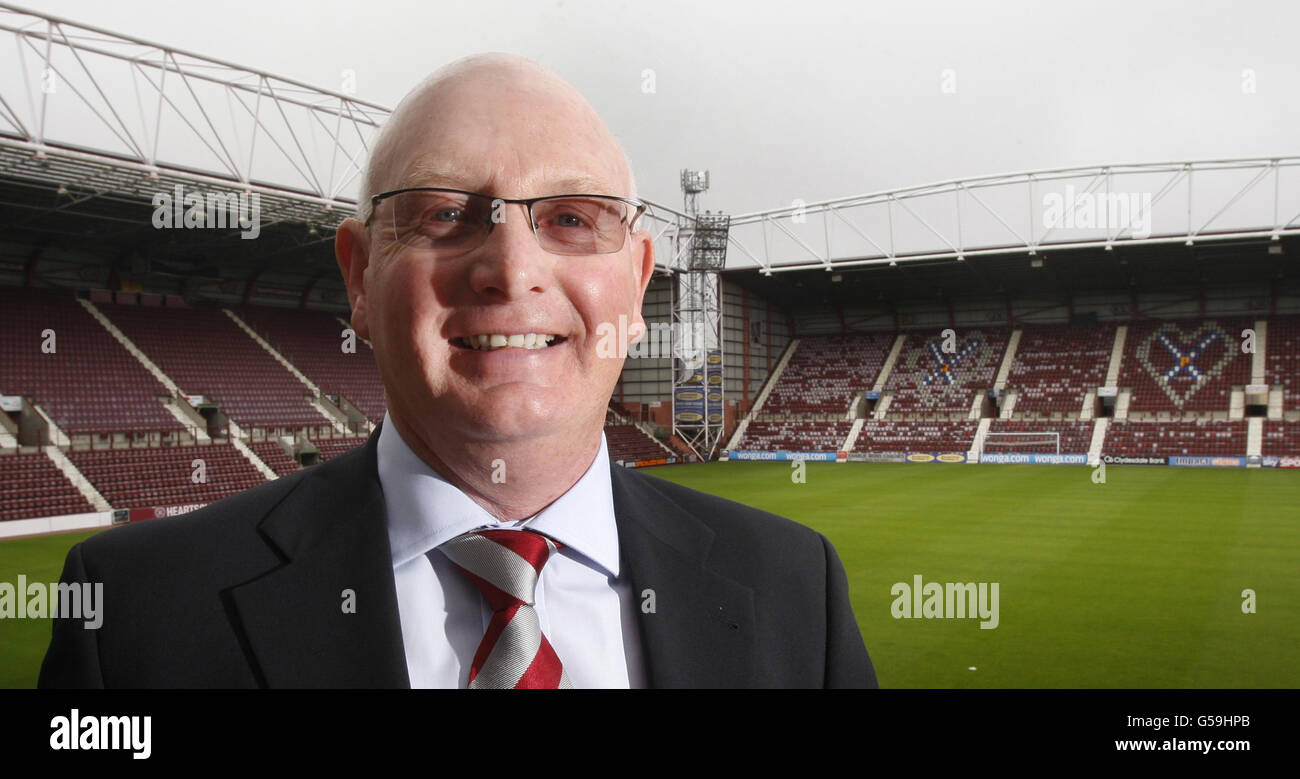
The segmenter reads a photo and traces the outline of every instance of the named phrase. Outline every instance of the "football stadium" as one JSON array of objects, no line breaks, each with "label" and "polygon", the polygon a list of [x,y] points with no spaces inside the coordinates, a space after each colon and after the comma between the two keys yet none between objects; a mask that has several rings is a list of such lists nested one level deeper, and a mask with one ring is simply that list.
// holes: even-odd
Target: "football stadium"
[{"label": "football stadium", "polygon": [[[650,193],[640,226],[653,235],[657,268],[643,301],[644,331],[629,350],[603,429],[612,462],[793,519],[826,535],[843,560],[854,612],[883,688],[1298,688],[1300,680],[1300,206],[1300,155],[1224,159],[1130,161],[953,178],[849,195],[834,191],[742,214],[708,198],[710,171],[680,169],[680,193]],[[49,613],[28,610],[25,583],[58,583],[68,549],[85,538],[139,522],[160,523],[260,484],[315,467],[363,444],[385,416],[385,392],[370,344],[351,329],[348,298],[333,255],[334,228],[358,209],[351,193],[370,143],[392,106],[78,22],[0,4],[0,396],[0,583],[0,687],[34,687],[52,631]]]}]

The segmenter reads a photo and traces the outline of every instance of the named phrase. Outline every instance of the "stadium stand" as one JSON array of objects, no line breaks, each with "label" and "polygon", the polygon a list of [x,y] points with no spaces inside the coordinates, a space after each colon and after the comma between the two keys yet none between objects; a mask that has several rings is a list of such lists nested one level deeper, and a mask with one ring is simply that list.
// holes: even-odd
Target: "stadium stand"
[{"label": "stadium stand", "polygon": [[[114,508],[199,504],[208,503],[263,483],[265,479],[239,451],[229,444],[214,444],[205,446],[192,446],[76,451],[68,452],[68,457]],[[195,460],[202,460],[204,481],[196,483],[194,477],[198,469]]]},{"label": "stadium stand", "polygon": [[1266,358],[1266,379],[1269,384],[1283,387],[1283,411],[1293,411],[1300,410],[1300,317],[1275,317],[1268,320]]},{"label": "stadium stand", "polygon": [[[1059,433],[1061,454],[1083,454],[1089,451],[1094,426],[1094,422],[1061,422],[994,420],[990,426],[989,433],[1011,433],[1028,434]],[[984,448],[985,452],[1047,453],[1052,454],[1056,453],[1055,443],[1036,444],[1024,443],[1017,439],[1002,439],[1008,443],[990,445],[986,438]]]},{"label": "stadium stand", "polygon": [[854,446],[854,451],[881,453],[900,453],[915,452],[938,453],[948,452],[965,453],[969,450],[978,426],[976,422],[910,421],[866,421]]},{"label": "stadium stand", "polygon": [[1253,320],[1241,317],[1218,319],[1137,322],[1129,327],[1120,384],[1132,389],[1129,412],[1167,412],[1171,414],[1193,411],[1229,411],[1231,387],[1249,384],[1251,359],[1239,349],[1241,330],[1253,326]]},{"label": "stadium stand", "polygon": [[839,336],[814,336],[801,339],[785,370],[774,385],[762,410],[764,414],[828,413],[842,415],[847,411],[854,395],[872,387],[895,340],[893,334]]},{"label": "stadium stand", "polygon": [[[161,405],[167,391],[69,292],[0,288],[0,325],[11,335],[0,341],[0,393],[24,395],[38,402],[68,434],[184,429]],[[1130,326],[1121,369],[1121,385],[1131,388],[1130,419],[1110,422],[1103,453],[1122,456],[1244,456],[1248,423],[1208,418],[1211,411],[1226,416],[1232,388],[1249,382],[1250,358],[1235,348],[1248,317],[1140,322]],[[116,295],[108,304],[99,296],[101,310],[187,392],[207,396],[245,426],[322,426],[326,419],[307,404],[308,389],[214,305],[186,309],[178,298],[163,306],[161,296]],[[884,420],[866,420],[854,448],[869,453],[968,452],[980,423],[965,419],[977,391],[992,387],[1008,343],[1009,329],[987,328],[961,332],[955,356],[940,352],[941,337],[931,332],[910,332],[885,388],[894,395]],[[856,394],[876,383],[895,337],[892,333],[804,337],[757,418],[751,420],[739,450],[832,451],[842,448],[854,422],[843,418]],[[1095,423],[1077,420],[1087,390],[1103,383],[1116,326],[1025,325],[1006,385],[1019,393],[1012,420],[991,419],[989,433],[1059,433],[1062,454],[1088,452]],[[173,446],[67,452],[73,463],[115,508],[207,503],[263,482],[265,477],[234,447],[219,442],[210,446]],[[343,324],[328,313],[245,307],[235,313],[327,394],[341,394],[374,422],[384,416],[383,390],[370,348],[360,341],[355,356],[339,349]],[[0,520],[92,512],[92,506],[44,454],[0,455]],[[1300,403],[1300,317],[1274,317],[1267,333],[1266,381],[1283,389],[1284,410],[1290,414]],[[641,429],[611,410],[604,430],[612,461],[660,459],[669,454]],[[1300,456],[1300,421],[1265,420],[1261,453],[1267,456]],[[246,443],[280,477],[303,467],[273,439]],[[312,439],[324,461],[364,444],[365,437]],[[1052,442],[985,446],[985,452],[1051,453]],[[39,347],[45,328],[57,332],[57,354],[44,355]],[[191,481],[196,457],[206,462],[207,483]]]},{"label": "stadium stand", "polygon": [[1023,328],[1007,383],[1008,389],[1017,389],[1018,395],[1013,412],[1018,415],[1050,416],[1054,418],[1077,419],[1087,390],[1103,385],[1115,335],[1115,325],[1088,327],[1061,325],[1031,325]]},{"label": "stadium stand", "polygon": [[1189,422],[1164,421],[1160,422],[1115,420],[1110,423],[1104,446],[1104,454],[1128,456],[1212,456],[1216,455],[1240,457],[1246,455],[1247,427],[1243,421],[1216,421],[1203,419]]},{"label": "stadium stand", "polygon": [[371,348],[358,337],[355,342],[355,352],[345,352],[341,349],[343,325],[333,314],[315,311],[245,307],[234,312],[327,395],[343,395],[373,422],[380,422],[385,412],[384,390]]},{"label": "stadium stand", "polygon": [[276,441],[265,441],[253,442],[249,441],[247,445],[259,458],[279,476],[287,475],[301,469],[300,464],[284,450],[282,446]]},{"label": "stadium stand", "polygon": [[798,421],[756,422],[750,423],[743,439],[738,448],[742,450],[761,451],[838,451],[842,447],[852,425],[848,421],[832,422]]},{"label": "stadium stand", "polygon": [[347,452],[365,443],[366,438],[351,438],[321,439],[312,441],[319,451],[321,460],[331,459]]},{"label": "stadium stand", "polygon": [[958,331],[955,353],[949,354],[942,351],[943,339],[931,330],[909,333],[885,389],[893,392],[893,398],[887,410],[888,419],[897,419],[916,413],[962,414],[970,412],[977,391],[992,388],[1010,336],[1008,328],[979,328]]},{"label": "stadium stand", "polygon": [[[71,292],[22,288],[0,288],[0,356],[0,394],[23,395],[36,402],[68,434],[183,430],[183,426],[162,405],[169,391],[78,303]],[[46,354],[42,349],[46,331],[52,331],[54,352]]]},{"label": "stadium stand", "polygon": [[1262,446],[1262,455],[1289,456],[1300,456],[1300,422],[1290,422],[1279,420],[1266,420],[1264,424],[1264,432]]},{"label": "stadium stand", "polygon": [[0,455],[0,521],[93,512],[94,508],[43,452]]},{"label": "stadium stand", "polygon": [[662,446],[633,424],[607,424],[604,428],[609,458],[612,462],[661,459],[671,456]]},{"label": "stadium stand", "polygon": [[192,308],[151,308],[137,305],[105,304],[100,309],[116,325],[187,394],[200,395],[218,404],[226,415],[242,426],[309,426],[327,424],[327,419],[308,404],[309,390],[216,306]]}]

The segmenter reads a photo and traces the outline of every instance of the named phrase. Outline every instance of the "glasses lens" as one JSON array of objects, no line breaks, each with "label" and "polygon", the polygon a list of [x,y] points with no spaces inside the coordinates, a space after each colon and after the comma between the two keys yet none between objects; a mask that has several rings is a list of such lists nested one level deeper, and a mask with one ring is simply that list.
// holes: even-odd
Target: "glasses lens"
[{"label": "glasses lens", "polygon": [[412,191],[399,193],[389,198],[394,236],[397,242],[411,248],[435,250],[442,254],[474,250],[486,238],[491,215],[491,199],[482,196],[440,191]]},{"label": "glasses lens", "polygon": [[532,211],[537,235],[543,250],[558,254],[582,255],[612,253],[620,250],[624,244],[631,206],[613,198],[588,196],[551,198],[535,202]]}]

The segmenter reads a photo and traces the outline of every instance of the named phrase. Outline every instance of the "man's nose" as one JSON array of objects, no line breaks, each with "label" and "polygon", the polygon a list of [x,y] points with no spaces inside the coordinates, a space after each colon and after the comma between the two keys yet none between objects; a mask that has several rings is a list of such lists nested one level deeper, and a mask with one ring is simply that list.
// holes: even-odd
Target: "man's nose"
[{"label": "man's nose", "polygon": [[471,270],[471,286],[476,294],[504,299],[514,299],[531,291],[544,292],[549,283],[555,258],[541,248],[532,228],[527,205],[513,202],[500,210],[501,221],[491,224],[487,240],[477,252]]}]

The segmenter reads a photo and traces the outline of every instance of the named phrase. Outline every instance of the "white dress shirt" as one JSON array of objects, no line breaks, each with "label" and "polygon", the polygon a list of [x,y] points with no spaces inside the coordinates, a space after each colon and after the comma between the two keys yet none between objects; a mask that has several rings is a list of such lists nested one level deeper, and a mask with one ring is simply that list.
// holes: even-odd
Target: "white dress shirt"
[{"label": "white dress shirt", "polygon": [[540,513],[518,522],[500,522],[426,464],[409,447],[386,414],[377,445],[378,473],[386,503],[388,529],[408,674],[412,688],[466,688],[472,660],[491,620],[491,611],[477,589],[437,547],[462,533],[481,528],[527,527],[564,545],[545,565],[538,582],[535,606],[541,626],[576,689],[645,687],[644,667],[636,622],[638,605],[627,576],[620,576],[620,557],[605,436],[594,461],[576,484]]}]

